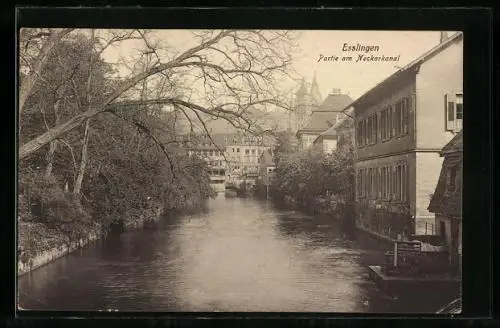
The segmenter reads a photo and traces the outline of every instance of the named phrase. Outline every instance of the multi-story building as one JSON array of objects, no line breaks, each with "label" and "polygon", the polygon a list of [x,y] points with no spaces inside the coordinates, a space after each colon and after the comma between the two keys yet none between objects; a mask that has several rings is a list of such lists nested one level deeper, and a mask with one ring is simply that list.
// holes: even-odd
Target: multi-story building
[{"label": "multi-story building", "polygon": [[221,192],[225,190],[226,176],[227,165],[226,161],[224,140],[219,133],[211,136],[204,135],[194,138],[189,141],[189,148],[188,152],[189,156],[195,155],[203,159],[208,164],[211,183],[211,185],[216,191]]},{"label": "multi-story building", "polygon": [[333,89],[331,93],[327,97],[320,106],[313,109],[306,125],[298,130],[296,135],[298,139],[299,150],[304,150],[311,146],[320,135],[322,133],[331,127],[344,115],[342,111],[353,101],[348,95],[341,93],[340,89]]},{"label": "multi-story building", "polygon": [[269,149],[272,145],[271,140],[262,136],[254,136],[242,134],[236,134],[226,138],[226,152],[228,163],[227,180],[232,183],[239,184],[244,181],[250,184],[255,184],[259,174],[259,158],[265,150]]},{"label": "multi-story building", "polygon": [[[428,210],[430,195],[434,192],[442,163],[442,159],[439,154],[443,146],[450,141],[462,127],[463,111],[462,99],[463,73],[463,37],[461,33],[457,33],[447,38],[443,38],[438,45],[398,71],[370,90],[352,103],[355,112],[356,162],[356,223],[360,228],[393,238],[400,234],[435,234],[434,217]],[[373,208],[385,209],[387,215],[374,215]],[[404,217],[411,218],[406,222],[402,222]]]}]

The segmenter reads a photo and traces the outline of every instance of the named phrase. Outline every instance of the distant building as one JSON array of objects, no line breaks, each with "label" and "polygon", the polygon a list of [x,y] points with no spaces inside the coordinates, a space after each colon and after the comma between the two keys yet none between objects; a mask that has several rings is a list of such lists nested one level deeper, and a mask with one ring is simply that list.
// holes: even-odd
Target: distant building
[{"label": "distant building", "polygon": [[225,145],[223,135],[219,134],[209,135],[205,135],[197,136],[189,140],[188,144],[189,148],[188,152],[189,156],[197,156],[204,160],[209,166],[209,172],[212,187],[217,191],[220,192],[225,190],[226,177],[227,163],[225,159]]},{"label": "distant building", "polygon": [[313,110],[317,109],[321,103],[322,98],[320,93],[316,75],[314,75],[313,80],[311,84],[306,83],[304,79],[302,79],[301,83],[293,99],[292,110],[288,112],[288,130],[295,133],[306,125]]},{"label": "distant building", "polygon": [[[462,127],[463,111],[463,38],[461,33],[456,33],[389,77],[356,100],[353,104],[355,116],[356,162],[356,181],[357,225],[367,230],[392,237],[398,234],[436,234],[434,215],[428,211],[429,196],[434,192],[442,163],[442,159],[439,154],[443,146],[451,140]],[[369,208],[385,207],[392,216],[373,216]],[[398,214],[406,211],[412,218],[410,227]]]},{"label": "distant building", "polygon": [[228,162],[227,180],[232,183],[239,184],[244,181],[251,184],[255,183],[259,174],[259,158],[264,152],[264,151],[273,146],[271,140],[262,136],[257,136],[241,134],[236,134],[226,138],[226,151]]},{"label": "distant building", "polygon": [[341,93],[340,89],[333,89],[331,93],[327,97],[320,106],[311,111],[310,117],[308,119],[307,124],[299,129],[296,134],[298,141],[299,150],[304,150],[311,146],[321,133],[327,130],[331,127],[344,115],[342,111],[353,101],[348,95]]},{"label": "distant building", "polygon": [[429,211],[435,214],[436,232],[439,235],[446,241],[450,248],[450,261],[456,264],[461,255],[462,243],[462,194],[463,158],[463,132],[460,132],[443,148],[440,154],[444,159],[436,188],[428,207]]}]

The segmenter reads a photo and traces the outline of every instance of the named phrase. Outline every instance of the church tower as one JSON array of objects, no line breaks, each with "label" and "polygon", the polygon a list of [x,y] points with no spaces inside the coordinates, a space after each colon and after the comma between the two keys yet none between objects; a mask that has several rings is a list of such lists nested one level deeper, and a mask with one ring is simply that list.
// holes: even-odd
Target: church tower
[{"label": "church tower", "polygon": [[297,125],[296,129],[299,130],[305,125],[310,113],[309,107],[309,96],[307,88],[304,79],[302,79],[301,84],[298,90],[295,95],[295,109],[296,115]]},{"label": "church tower", "polygon": [[311,103],[314,109],[321,105],[322,99],[319,89],[318,83],[316,77],[316,73],[315,71],[314,75],[310,91]]}]

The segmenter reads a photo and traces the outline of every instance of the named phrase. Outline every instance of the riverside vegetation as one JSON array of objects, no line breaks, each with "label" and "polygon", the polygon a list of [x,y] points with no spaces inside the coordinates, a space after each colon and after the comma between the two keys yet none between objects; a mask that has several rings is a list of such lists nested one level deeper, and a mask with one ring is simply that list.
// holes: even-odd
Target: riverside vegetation
[{"label": "riverside vegetation", "polygon": [[324,213],[338,217],[342,217],[342,210],[344,205],[353,205],[354,169],[354,152],[352,138],[349,134],[342,137],[335,151],[331,153],[324,153],[322,147],[315,145],[304,151],[298,151],[292,141],[293,136],[283,132],[278,138],[278,143],[274,151],[274,159],[276,166],[276,177],[275,182],[270,189],[270,193],[275,201],[282,203],[291,201],[297,206],[307,211],[314,211],[319,210]]},{"label": "riverside vegetation", "polygon": [[[233,30],[191,32],[191,49],[177,49],[156,32],[144,30],[105,30],[39,29],[21,29],[19,40],[19,155],[18,206],[18,261],[24,265],[43,253],[106,232],[113,223],[120,220],[125,226],[157,218],[161,211],[176,211],[196,208],[213,195],[205,161],[194,156],[190,157],[180,135],[210,133],[205,124],[206,119],[221,119],[248,133],[262,133],[245,110],[254,107],[271,105],[288,108],[273,86],[288,73],[294,40],[290,32],[237,31]],[[109,49],[126,49],[129,53],[114,60],[104,60]],[[189,127],[181,129],[181,121]]]}]

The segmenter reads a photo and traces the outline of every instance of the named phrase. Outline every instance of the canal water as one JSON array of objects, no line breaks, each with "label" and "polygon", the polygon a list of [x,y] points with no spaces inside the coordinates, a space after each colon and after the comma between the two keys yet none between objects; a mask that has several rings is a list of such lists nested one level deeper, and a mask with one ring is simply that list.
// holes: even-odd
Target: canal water
[{"label": "canal water", "polygon": [[380,263],[383,252],[369,242],[346,236],[331,219],[311,218],[289,210],[278,210],[269,202],[247,198],[229,198],[219,195],[216,199],[210,200],[202,211],[192,214],[163,218],[156,228],[134,230],[96,242],[59,260],[53,262],[19,278],[19,305],[25,309],[38,310],[87,310],[154,311],[169,312],[173,311],[276,312],[347,312],[371,313],[434,312],[436,308],[428,302],[406,304],[382,295],[368,278],[367,265]]}]

